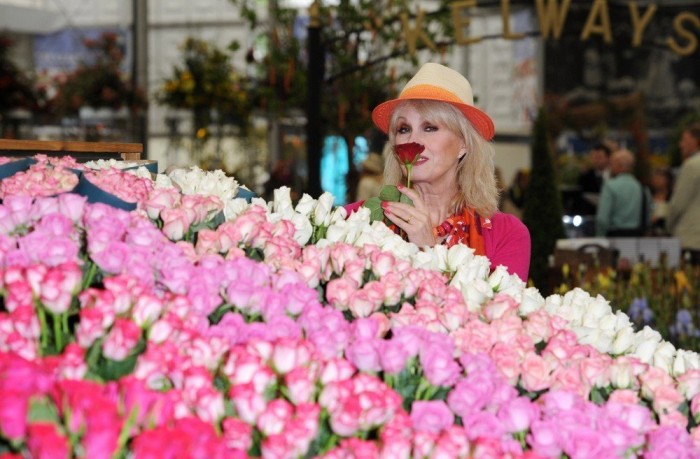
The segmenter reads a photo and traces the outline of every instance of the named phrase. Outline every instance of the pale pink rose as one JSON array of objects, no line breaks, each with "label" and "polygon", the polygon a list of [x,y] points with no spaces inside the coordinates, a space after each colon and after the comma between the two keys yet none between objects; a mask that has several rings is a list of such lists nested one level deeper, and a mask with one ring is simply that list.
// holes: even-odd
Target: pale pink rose
[{"label": "pale pink rose", "polygon": [[102,344],[103,352],[104,356],[112,360],[121,361],[127,358],[135,348],[141,337],[141,330],[133,321],[126,319],[116,319],[111,329],[106,336]]},{"label": "pale pink rose", "polygon": [[346,349],[346,358],[361,371],[376,372],[380,371],[381,367],[379,357],[379,343],[380,341],[374,338],[360,338],[354,340]]},{"label": "pale pink rose", "polygon": [[523,324],[525,331],[533,340],[536,343],[544,341],[548,341],[553,332],[552,322],[550,314],[543,309],[540,309],[530,314],[529,314]]},{"label": "pale pink rose", "polygon": [[528,352],[523,359],[520,379],[520,383],[524,389],[530,392],[535,392],[549,388],[552,382],[551,369],[550,363],[534,352]]},{"label": "pale pink rose", "polygon": [[659,417],[660,418],[659,425],[662,426],[666,426],[677,427],[684,430],[687,430],[688,424],[688,419],[686,415],[677,410],[663,412]]},{"label": "pale pink rose", "polygon": [[238,384],[232,386],[229,392],[230,397],[236,410],[238,417],[250,425],[255,425],[259,416],[264,412],[267,404],[264,396],[256,391],[252,383]]},{"label": "pale pink rose", "polygon": [[528,430],[532,422],[539,419],[540,411],[537,405],[525,397],[518,397],[502,405],[498,412],[498,417],[501,421],[505,430],[510,433],[524,432]]},{"label": "pale pink rose", "polygon": [[227,417],[223,421],[223,438],[228,450],[248,451],[252,445],[253,440],[252,435],[252,426],[239,419]]},{"label": "pale pink rose", "polygon": [[625,404],[629,404],[633,405],[639,403],[639,399],[637,391],[622,389],[615,389],[610,395],[607,402]]},{"label": "pale pink rose", "polygon": [[434,401],[415,401],[411,407],[411,419],[413,428],[419,431],[423,431],[435,434],[437,434],[453,425],[454,420],[454,416],[452,412],[444,402],[440,400]]},{"label": "pale pink rose", "polygon": [[522,357],[518,351],[505,343],[499,342],[491,349],[489,354],[500,371],[510,383],[512,385],[516,384],[520,375]]},{"label": "pale pink rose", "polygon": [[495,297],[482,306],[482,314],[489,322],[509,316],[517,315],[519,305],[517,301],[509,295],[501,294],[497,294]]},{"label": "pale pink rose", "polygon": [[422,348],[420,352],[420,361],[426,378],[433,386],[453,386],[460,376],[461,368],[451,353],[437,345],[430,345]]},{"label": "pale pink rose", "polygon": [[143,205],[150,219],[154,220],[158,219],[162,210],[168,208],[174,208],[178,206],[180,202],[181,194],[177,189],[172,187],[168,188],[152,189],[147,201]]},{"label": "pale pink rose", "polygon": [[189,229],[192,222],[192,216],[182,208],[178,208],[174,209],[163,209],[160,215],[163,222],[163,226],[162,231],[170,240],[175,241],[183,239],[183,238]]},{"label": "pale pink rose", "polygon": [[354,317],[362,318],[363,317],[368,317],[379,308],[380,304],[376,304],[371,297],[368,291],[364,290],[357,290],[351,294],[348,304],[348,308]]},{"label": "pale pink rose", "polygon": [[358,284],[351,279],[343,277],[329,281],[326,287],[326,298],[329,304],[335,308],[342,311],[347,309],[350,303],[350,301],[354,293],[358,291]]},{"label": "pale pink rose", "polygon": [[[501,342],[510,344],[512,343],[521,336],[525,337],[529,339],[527,335],[523,333],[523,322],[521,318],[516,315],[510,315],[497,320],[496,320],[491,323],[491,327],[493,328],[497,340]],[[530,339],[533,344],[527,347],[534,347],[534,342]]]},{"label": "pale pink rose", "polygon": [[679,405],[685,400],[681,393],[672,385],[662,385],[654,389],[653,394],[653,407],[657,414],[661,415],[665,413],[676,411]]},{"label": "pale pink rose", "polygon": [[264,411],[259,416],[257,419],[256,425],[263,434],[269,436],[269,435],[282,433],[286,423],[290,421],[293,414],[293,407],[290,403],[283,399],[274,399],[268,403]]},{"label": "pale pink rose", "polygon": [[655,393],[658,388],[665,386],[671,387],[674,386],[674,382],[670,375],[664,370],[660,368],[652,366],[649,366],[646,372],[639,375],[639,378],[641,382],[641,392],[644,397],[651,399],[653,399]]},{"label": "pale pink rose", "polygon": [[349,379],[355,374],[357,370],[351,363],[344,359],[337,358],[333,358],[324,363],[319,379],[322,385],[326,385],[333,382],[343,381]]},{"label": "pale pink rose", "polygon": [[453,336],[456,346],[465,353],[489,353],[495,343],[497,338],[494,331],[489,324],[479,321],[471,321],[468,327],[464,327],[457,330]]},{"label": "pale pink rose", "polygon": [[687,400],[691,400],[696,394],[700,393],[700,369],[693,369],[687,371],[681,375],[677,378],[678,382],[678,388]]},{"label": "pale pink rose", "polygon": [[693,443],[693,445],[696,449],[700,449],[700,426],[695,426],[697,427],[693,427],[690,431],[690,435]]},{"label": "pale pink rose", "polygon": [[610,385],[610,367],[612,363],[612,359],[608,355],[598,353],[580,362],[580,367],[582,379],[590,386],[603,387]]},{"label": "pale pink rose", "polygon": [[582,379],[581,372],[578,364],[573,364],[556,368],[553,374],[553,381],[550,389],[573,392],[585,399],[587,399],[590,392],[591,386]]},{"label": "pale pink rose", "polygon": [[298,367],[286,374],[284,378],[284,381],[289,393],[289,399],[296,405],[304,403],[312,402],[316,391],[314,374],[309,368]]}]

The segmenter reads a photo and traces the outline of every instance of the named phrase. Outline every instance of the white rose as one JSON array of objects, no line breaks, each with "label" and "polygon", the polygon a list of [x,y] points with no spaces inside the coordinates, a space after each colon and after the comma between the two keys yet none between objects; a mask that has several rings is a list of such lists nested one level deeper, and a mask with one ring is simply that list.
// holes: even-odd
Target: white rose
[{"label": "white rose", "polygon": [[597,324],[590,320],[586,317],[584,317],[583,325],[590,326],[596,326],[601,329],[610,331],[614,334],[616,330],[617,319],[616,315],[612,314],[607,314],[607,315],[597,320]]},{"label": "white rose", "polygon": [[156,189],[167,188],[169,188],[173,186],[173,184],[171,180],[167,175],[163,174],[157,174],[154,185]]},{"label": "white rose", "polygon": [[609,351],[613,341],[613,336],[611,332],[599,329],[600,328],[581,326],[572,327],[572,329],[576,334],[580,344],[586,344],[592,346],[601,352],[606,353]]},{"label": "white rose", "polygon": [[309,220],[304,216],[300,214],[294,213],[291,218],[291,220],[294,224],[295,228],[294,240],[302,246],[306,245],[311,238],[313,232],[313,228]]},{"label": "white rose", "polygon": [[[326,239],[332,242],[347,242],[348,233],[349,225],[340,223],[329,226],[326,232],[325,239]],[[309,227],[311,227],[310,221],[305,217],[299,214],[296,214],[303,218],[309,223]]]},{"label": "white rose", "polygon": [[556,294],[554,294],[549,296],[545,299],[545,303],[544,307],[547,312],[553,313],[561,307],[563,303],[563,296]]},{"label": "white rose", "polygon": [[506,288],[510,280],[510,275],[508,272],[506,266],[500,265],[489,275],[488,282],[492,289],[496,292],[501,291],[501,288]]},{"label": "white rose", "polygon": [[476,279],[464,284],[454,284],[461,292],[469,310],[475,312],[480,310],[482,305],[489,299],[493,298],[493,291],[485,279]]},{"label": "white rose", "polygon": [[447,262],[448,254],[448,248],[444,245],[440,244],[432,247],[426,247],[424,250],[431,252],[436,264],[436,269],[441,272],[445,272],[448,271],[448,266]]},{"label": "white rose", "polygon": [[617,331],[613,341],[611,350],[611,354],[616,355],[621,355],[625,354],[630,351],[634,343],[634,330],[632,326],[628,326]]},{"label": "white rose", "polygon": [[309,195],[305,193],[299,201],[295,207],[295,211],[304,216],[309,216],[313,210],[317,202]]},{"label": "white rose", "polygon": [[617,331],[628,327],[631,327],[631,322],[628,316],[623,312],[619,310],[615,313],[616,320],[615,327],[616,332]]},{"label": "white rose", "polygon": [[524,288],[519,307],[519,314],[524,317],[525,317],[538,310],[544,306],[545,301],[539,290],[534,287]]},{"label": "white rose", "polygon": [[412,264],[414,268],[419,268],[433,270],[438,270],[438,259],[434,255],[434,254],[428,251],[418,251],[412,258]]},{"label": "white rose", "polygon": [[613,316],[611,308],[608,302],[600,295],[588,303],[582,311],[581,320],[582,324],[586,326],[593,326],[599,322],[603,318],[607,316]]},{"label": "white rose", "polygon": [[291,191],[289,187],[283,186],[278,188],[273,191],[273,211],[284,215],[288,214],[292,210]]},{"label": "white rose", "polygon": [[330,217],[330,223],[328,224],[332,224],[340,222],[344,222],[347,216],[347,211],[343,206],[339,206],[335,208]]},{"label": "white rose", "polygon": [[316,226],[328,226],[330,222],[330,217],[333,207],[334,198],[332,194],[328,192],[324,192],[319,198],[317,202],[314,210],[314,214],[313,221]]},{"label": "white rose", "polygon": [[638,358],[644,363],[651,364],[656,349],[661,341],[661,335],[656,331],[647,326],[640,332],[637,332],[635,338],[635,349],[633,353]]},{"label": "white rose", "polygon": [[521,302],[524,291],[526,288],[526,284],[516,275],[510,275],[509,280],[506,286],[500,289],[499,288],[499,293],[507,295],[515,299],[516,301]]},{"label": "white rose", "polygon": [[[685,357],[686,350],[678,349],[674,358],[671,373],[672,376],[677,378],[686,372]],[[691,394],[689,397],[684,391],[685,387],[679,384],[679,390],[684,393],[684,395],[687,399],[691,399],[696,394]]]},{"label": "white rose", "polygon": [[387,231],[391,232],[386,225],[380,222],[374,222],[370,223],[370,219],[371,211],[365,207],[361,207],[347,217],[347,221],[349,222],[361,224],[370,225],[370,224],[382,227]]},{"label": "white rose", "polygon": [[151,172],[143,166],[139,166],[139,167],[125,171],[125,172],[140,178],[152,180]]},{"label": "white rose", "polygon": [[474,258],[474,249],[471,248],[464,244],[456,244],[448,249],[446,260],[447,266],[447,270],[453,272],[457,271],[463,264],[467,263]]},{"label": "white rose", "polygon": [[631,364],[627,363],[622,363],[616,360],[610,367],[610,376],[612,387],[623,389],[632,387],[632,382],[635,378]]},{"label": "white rose", "polygon": [[693,370],[700,369],[700,356],[697,352],[691,351],[685,351],[684,356],[686,370]]},{"label": "white rose", "polygon": [[269,209],[268,204],[264,199],[259,197],[256,197],[251,199],[250,205],[255,205],[261,207],[266,210],[267,214],[271,210]]},{"label": "white rose", "polygon": [[669,342],[661,342],[654,353],[653,358],[653,365],[664,370],[668,373],[671,373],[676,351],[675,347]]},{"label": "white rose", "polygon": [[231,199],[225,202],[224,211],[224,215],[226,220],[231,220],[235,218],[249,208],[249,204],[247,203],[245,199],[239,198]]}]

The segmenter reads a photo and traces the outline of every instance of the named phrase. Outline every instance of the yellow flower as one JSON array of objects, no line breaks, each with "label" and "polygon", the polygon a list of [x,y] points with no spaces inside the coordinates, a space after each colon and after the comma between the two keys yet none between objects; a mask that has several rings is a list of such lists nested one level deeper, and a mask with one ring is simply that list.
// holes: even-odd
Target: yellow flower
[{"label": "yellow flower", "polygon": [[611,284],[611,280],[610,277],[602,272],[599,272],[597,276],[597,281],[601,288],[605,289],[609,288]]},{"label": "yellow flower", "polygon": [[206,137],[207,135],[207,129],[205,128],[201,128],[196,131],[196,136],[198,139],[202,139]]},{"label": "yellow flower", "polygon": [[675,272],[674,276],[675,278],[677,291],[680,292],[684,290],[691,292],[692,288],[690,284],[684,271],[679,270]]}]

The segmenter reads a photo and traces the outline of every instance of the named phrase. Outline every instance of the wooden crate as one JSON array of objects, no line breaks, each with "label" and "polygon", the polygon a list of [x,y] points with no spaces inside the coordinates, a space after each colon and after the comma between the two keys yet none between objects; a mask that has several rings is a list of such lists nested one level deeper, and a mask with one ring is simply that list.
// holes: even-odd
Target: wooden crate
[{"label": "wooden crate", "polygon": [[0,139],[0,156],[32,156],[38,153],[46,154],[51,156],[70,155],[80,162],[98,159],[118,159],[135,161],[140,159],[143,152],[143,144],[137,143],[86,142],[66,141],[50,141],[28,140]]}]

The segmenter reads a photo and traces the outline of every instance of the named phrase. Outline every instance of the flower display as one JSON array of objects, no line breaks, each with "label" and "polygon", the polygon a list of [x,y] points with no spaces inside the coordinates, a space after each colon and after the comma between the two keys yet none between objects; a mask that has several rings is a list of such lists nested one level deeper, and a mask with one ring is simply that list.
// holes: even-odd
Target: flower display
[{"label": "flower display", "polygon": [[139,177],[137,175],[124,172],[116,168],[108,168],[91,171],[87,170],[83,172],[83,177],[91,183],[104,191],[116,196],[126,202],[135,203],[146,201],[153,189],[153,181],[148,178]]},{"label": "flower display", "polygon": [[19,172],[11,176],[4,179],[0,182],[0,200],[8,196],[19,195],[23,195],[35,197],[48,196],[54,195],[73,190],[78,184],[78,176],[68,168],[75,161],[63,162],[49,158],[42,159],[38,154],[36,163],[31,165],[28,170]]},{"label": "flower display", "polygon": [[[370,223],[368,208],[345,218],[344,210],[332,208],[332,198],[305,196],[294,206],[286,189],[277,190],[274,201],[231,199],[223,203],[225,221],[194,229],[192,239],[175,237],[185,226],[176,222],[199,210],[182,204],[188,196],[173,188],[154,189],[148,201],[131,213],[67,193],[54,197],[11,196],[0,205],[0,373],[0,450],[33,457],[321,457],[325,458],[496,457],[696,457],[700,451],[700,357],[694,352],[676,348],[651,328],[636,330],[626,313],[613,311],[606,299],[578,289],[545,298],[500,266],[490,272],[488,260],[459,245],[419,251],[377,222]],[[173,221],[167,213],[185,208]]]}]

